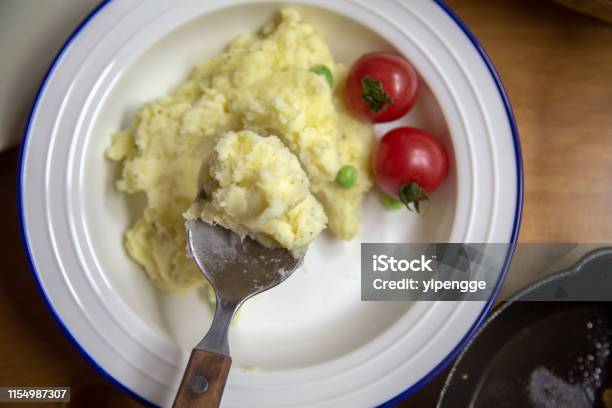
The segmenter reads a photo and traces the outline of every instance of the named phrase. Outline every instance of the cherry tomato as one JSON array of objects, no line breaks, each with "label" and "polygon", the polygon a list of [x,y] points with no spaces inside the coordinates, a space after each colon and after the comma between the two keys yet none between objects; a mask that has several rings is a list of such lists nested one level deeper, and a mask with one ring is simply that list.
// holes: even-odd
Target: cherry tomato
[{"label": "cherry tomato", "polygon": [[443,145],[429,133],[421,129],[406,127],[401,127],[390,131],[384,135],[375,148],[372,165],[377,185],[389,196],[400,199],[409,209],[419,211],[419,201],[428,200],[428,194],[434,192],[446,177],[448,170],[448,155]]},{"label": "cherry tomato", "polygon": [[400,118],[410,110],[415,102],[418,89],[418,77],[414,68],[407,60],[395,54],[379,52],[375,52],[363,55],[353,64],[347,78],[345,90],[345,96],[350,110],[357,116],[375,123],[386,122]]}]

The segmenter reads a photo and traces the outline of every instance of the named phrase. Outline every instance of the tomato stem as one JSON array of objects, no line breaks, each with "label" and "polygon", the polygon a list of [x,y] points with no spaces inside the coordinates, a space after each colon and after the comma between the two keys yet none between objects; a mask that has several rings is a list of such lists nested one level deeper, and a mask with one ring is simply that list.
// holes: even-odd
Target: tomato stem
[{"label": "tomato stem", "polygon": [[430,200],[429,199],[427,192],[415,182],[411,182],[413,183],[405,184],[400,187],[399,194],[400,201],[406,206],[408,210],[413,211],[413,207],[418,214],[420,211],[420,201]]},{"label": "tomato stem", "polygon": [[390,104],[394,102],[384,91],[381,81],[376,81],[366,75],[361,81],[362,89],[362,93],[361,97],[363,101],[367,103],[370,108],[373,112],[377,113]]}]

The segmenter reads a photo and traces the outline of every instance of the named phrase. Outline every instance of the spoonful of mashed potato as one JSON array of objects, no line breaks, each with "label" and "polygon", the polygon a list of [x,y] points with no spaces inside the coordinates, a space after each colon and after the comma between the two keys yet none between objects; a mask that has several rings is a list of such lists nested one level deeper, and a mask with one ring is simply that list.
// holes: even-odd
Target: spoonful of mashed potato
[{"label": "spoonful of mashed potato", "polygon": [[187,219],[200,218],[210,224],[219,224],[245,238],[247,235],[268,247],[280,246],[286,248],[296,256],[305,252],[307,245],[326,227],[327,217],[322,206],[310,192],[310,181],[295,155],[274,135],[265,137],[246,130],[237,132],[228,132],[221,136],[215,146],[210,158],[204,161],[200,175],[200,186],[205,195],[193,204],[186,214]]}]

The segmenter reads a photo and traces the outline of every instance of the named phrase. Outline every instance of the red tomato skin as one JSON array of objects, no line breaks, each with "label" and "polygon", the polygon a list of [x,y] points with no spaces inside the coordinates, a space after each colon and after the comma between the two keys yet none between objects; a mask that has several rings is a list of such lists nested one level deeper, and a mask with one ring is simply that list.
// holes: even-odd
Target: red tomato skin
[{"label": "red tomato skin", "polygon": [[398,199],[400,187],[410,183],[415,182],[427,192],[431,193],[437,189],[448,173],[448,156],[443,145],[429,133],[421,129],[406,127],[401,127],[390,131],[384,135],[375,148],[372,160],[372,166],[377,184],[385,193]]},{"label": "red tomato skin", "polygon": [[[391,121],[402,117],[413,107],[416,100],[419,86],[418,76],[413,66],[405,59],[395,54],[380,52],[366,53],[358,59],[352,66],[347,78],[345,89],[345,97],[349,108],[355,115],[363,119],[378,123]],[[394,102],[376,112],[372,111],[370,107],[362,98],[362,79],[367,76],[376,81],[380,81],[385,92]]]}]

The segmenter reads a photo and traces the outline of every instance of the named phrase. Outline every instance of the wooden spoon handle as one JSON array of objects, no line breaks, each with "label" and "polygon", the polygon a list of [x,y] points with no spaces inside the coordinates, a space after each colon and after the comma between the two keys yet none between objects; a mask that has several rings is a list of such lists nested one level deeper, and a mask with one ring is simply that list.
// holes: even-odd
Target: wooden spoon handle
[{"label": "wooden spoon handle", "polygon": [[197,407],[208,408],[219,407],[221,399],[231,364],[231,357],[224,355],[197,349],[193,349],[187,366],[180,384],[173,406],[175,408]]}]

